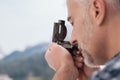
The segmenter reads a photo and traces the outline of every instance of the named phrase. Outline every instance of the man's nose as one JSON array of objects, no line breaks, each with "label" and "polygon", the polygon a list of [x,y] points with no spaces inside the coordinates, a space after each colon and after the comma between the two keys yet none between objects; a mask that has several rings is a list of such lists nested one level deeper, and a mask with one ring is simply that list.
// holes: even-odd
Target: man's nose
[{"label": "man's nose", "polygon": [[76,44],[77,42],[77,40],[74,30],[72,30],[70,41],[71,44]]}]

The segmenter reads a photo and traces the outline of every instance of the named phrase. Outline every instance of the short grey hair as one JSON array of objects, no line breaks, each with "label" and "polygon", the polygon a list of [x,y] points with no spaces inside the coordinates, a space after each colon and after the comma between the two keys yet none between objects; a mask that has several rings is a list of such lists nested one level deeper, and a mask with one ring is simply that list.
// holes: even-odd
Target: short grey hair
[{"label": "short grey hair", "polygon": [[104,0],[114,8],[112,9],[119,10],[120,8],[120,0]]},{"label": "short grey hair", "polygon": [[[112,8],[116,10],[119,10],[120,8],[120,0],[104,0],[107,4],[111,5]],[[75,0],[78,1],[80,4],[81,2],[83,6],[84,5],[86,8],[89,7],[92,0]]]}]

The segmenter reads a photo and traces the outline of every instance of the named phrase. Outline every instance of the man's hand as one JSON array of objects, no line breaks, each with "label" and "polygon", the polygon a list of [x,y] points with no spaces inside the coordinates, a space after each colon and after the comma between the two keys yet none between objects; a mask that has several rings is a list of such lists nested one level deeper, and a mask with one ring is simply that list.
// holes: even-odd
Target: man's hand
[{"label": "man's hand", "polygon": [[50,67],[54,69],[55,70],[57,70],[61,67],[70,65],[73,66],[74,65],[73,60],[69,52],[61,46],[56,44],[57,43],[51,43],[49,46],[49,47],[46,53],[45,57]]},{"label": "man's hand", "polygon": [[46,53],[45,57],[50,67],[54,69],[56,72],[56,74],[55,74],[53,79],[56,80],[76,80],[79,74],[79,72],[77,68],[75,67],[72,56],[71,55],[66,49],[61,46],[56,44],[57,43],[51,43]]},{"label": "man's hand", "polygon": [[58,45],[55,43],[51,43],[46,53],[45,57],[50,67],[56,71],[55,75],[54,76],[53,80],[88,80],[91,74],[94,70],[95,70],[97,69],[92,69],[87,67],[84,63],[84,58],[82,56],[81,52],[78,51],[76,56],[72,57],[70,53],[64,48],[62,46]]}]

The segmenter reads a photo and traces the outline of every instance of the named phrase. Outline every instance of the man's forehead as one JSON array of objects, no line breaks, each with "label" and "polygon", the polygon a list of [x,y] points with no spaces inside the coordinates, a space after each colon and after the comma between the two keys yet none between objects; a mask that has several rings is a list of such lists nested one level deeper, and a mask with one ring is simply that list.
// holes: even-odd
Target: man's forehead
[{"label": "man's forehead", "polygon": [[79,3],[84,1],[86,0],[68,0],[66,1],[71,1]]},{"label": "man's forehead", "polygon": [[[67,20],[70,21],[75,13],[77,12],[77,13],[81,11],[81,5],[79,4],[78,3],[76,0],[67,0],[68,13],[68,16]],[[78,12],[78,10],[79,10],[79,11]]]},{"label": "man's forehead", "polygon": [[78,4],[78,0],[67,0],[67,5],[72,5],[73,6],[77,4]]},{"label": "man's forehead", "polygon": [[78,5],[85,4],[83,3],[87,0],[66,0],[68,6],[69,5],[73,5],[71,6]]}]

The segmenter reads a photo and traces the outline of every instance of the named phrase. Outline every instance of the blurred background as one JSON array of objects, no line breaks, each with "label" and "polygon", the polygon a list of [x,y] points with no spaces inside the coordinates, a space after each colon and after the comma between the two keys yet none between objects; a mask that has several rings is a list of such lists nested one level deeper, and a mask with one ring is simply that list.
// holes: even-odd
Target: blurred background
[{"label": "blurred background", "polygon": [[[50,42],[51,42],[53,29],[53,23],[59,20],[59,19],[66,20],[67,16],[67,13],[66,4],[65,0],[0,0],[0,80],[51,80],[54,73],[54,71],[50,68],[48,66],[44,58],[44,55]],[[66,39],[69,40],[70,36],[71,29],[72,28],[68,27],[68,31],[69,31]],[[69,22],[65,24],[68,26],[70,26]]]}]

